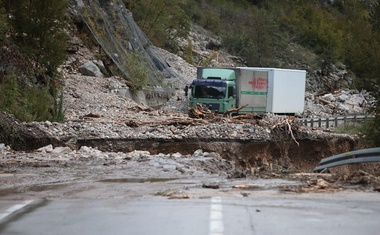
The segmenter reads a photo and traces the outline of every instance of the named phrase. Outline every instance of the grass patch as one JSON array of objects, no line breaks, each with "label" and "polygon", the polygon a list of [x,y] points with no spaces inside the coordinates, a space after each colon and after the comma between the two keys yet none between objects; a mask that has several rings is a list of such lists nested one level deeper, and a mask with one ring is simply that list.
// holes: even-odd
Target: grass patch
[{"label": "grass patch", "polygon": [[359,123],[356,123],[348,124],[336,127],[333,131],[333,132],[343,134],[356,134],[360,135],[364,134],[368,130],[368,126],[369,126],[368,122],[363,122]]},{"label": "grass patch", "polygon": [[380,123],[378,118],[374,119],[376,120],[368,120],[363,122],[344,125],[345,126],[340,126],[334,129],[333,132],[336,133],[342,134],[359,135],[360,138],[359,141],[360,146],[363,146],[367,148],[376,147],[380,147],[380,138],[379,140],[380,132],[379,123]]}]

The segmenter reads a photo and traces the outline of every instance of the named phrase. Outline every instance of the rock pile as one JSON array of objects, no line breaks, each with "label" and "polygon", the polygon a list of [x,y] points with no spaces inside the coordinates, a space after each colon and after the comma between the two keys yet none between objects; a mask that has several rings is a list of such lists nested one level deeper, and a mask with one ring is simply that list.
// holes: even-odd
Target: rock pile
[{"label": "rock pile", "polygon": [[190,155],[183,155],[179,153],[167,154],[160,153],[158,154],[152,154],[148,151],[134,151],[125,153],[121,152],[104,152],[94,148],[83,146],[78,150],[72,150],[67,147],[54,147],[50,145],[41,148],[33,152],[28,153],[22,152],[15,152],[5,145],[0,144],[0,165],[9,167],[8,169],[22,165],[26,167],[31,166],[37,167],[41,166],[48,167],[52,167],[58,165],[85,164],[87,165],[92,163],[96,165],[123,167],[123,177],[129,177],[143,174],[144,178],[176,178],[197,177],[227,176],[235,172],[235,167],[233,162],[222,159],[218,153],[199,150]]},{"label": "rock pile", "polygon": [[306,93],[304,117],[327,117],[340,116],[360,114],[367,114],[376,101],[368,92],[364,91],[359,92],[358,90],[338,90],[337,92],[320,95],[315,95],[308,92]]}]

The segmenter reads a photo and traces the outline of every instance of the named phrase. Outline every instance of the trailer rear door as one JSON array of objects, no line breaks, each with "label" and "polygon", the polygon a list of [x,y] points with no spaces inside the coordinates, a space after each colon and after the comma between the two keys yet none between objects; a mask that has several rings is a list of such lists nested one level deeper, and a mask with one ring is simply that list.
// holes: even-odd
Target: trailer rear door
[{"label": "trailer rear door", "polygon": [[248,106],[240,111],[241,113],[254,112],[265,112],[267,104],[268,84],[268,71],[261,71],[249,70],[241,69],[240,80],[238,83],[239,87],[239,95],[238,100],[239,104],[237,105],[242,106],[248,104]]}]

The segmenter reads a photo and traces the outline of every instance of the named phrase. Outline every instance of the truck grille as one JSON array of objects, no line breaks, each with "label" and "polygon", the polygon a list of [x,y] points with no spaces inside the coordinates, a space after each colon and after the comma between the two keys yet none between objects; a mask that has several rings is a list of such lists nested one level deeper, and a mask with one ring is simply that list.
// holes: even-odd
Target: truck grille
[{"label": "truck grille", "polygon": [[219,104],[211,103],[207,104],[204,104],[204,106],[205,106],[209,109],[213,111],[218,110],[219,110]]}]

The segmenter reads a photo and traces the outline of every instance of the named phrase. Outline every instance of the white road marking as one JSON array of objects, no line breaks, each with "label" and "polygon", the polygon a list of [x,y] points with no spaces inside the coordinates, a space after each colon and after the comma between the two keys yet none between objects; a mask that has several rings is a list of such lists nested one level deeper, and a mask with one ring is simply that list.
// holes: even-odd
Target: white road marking
[{"label": "white road marking", "polygon": [[33,202],[33,200],[27,200],[15,205],[9,208],[3,212],[0,212],[0,220],[4,219],[5,218],[15,212],[25,207]]},{"label": "white road marking", "polygon": [[223,235],[224,233],[223,217],[222,206],[222,198],[220,197],[215,197],[211,199],[210,221],[209,231],[209,235]]}]

